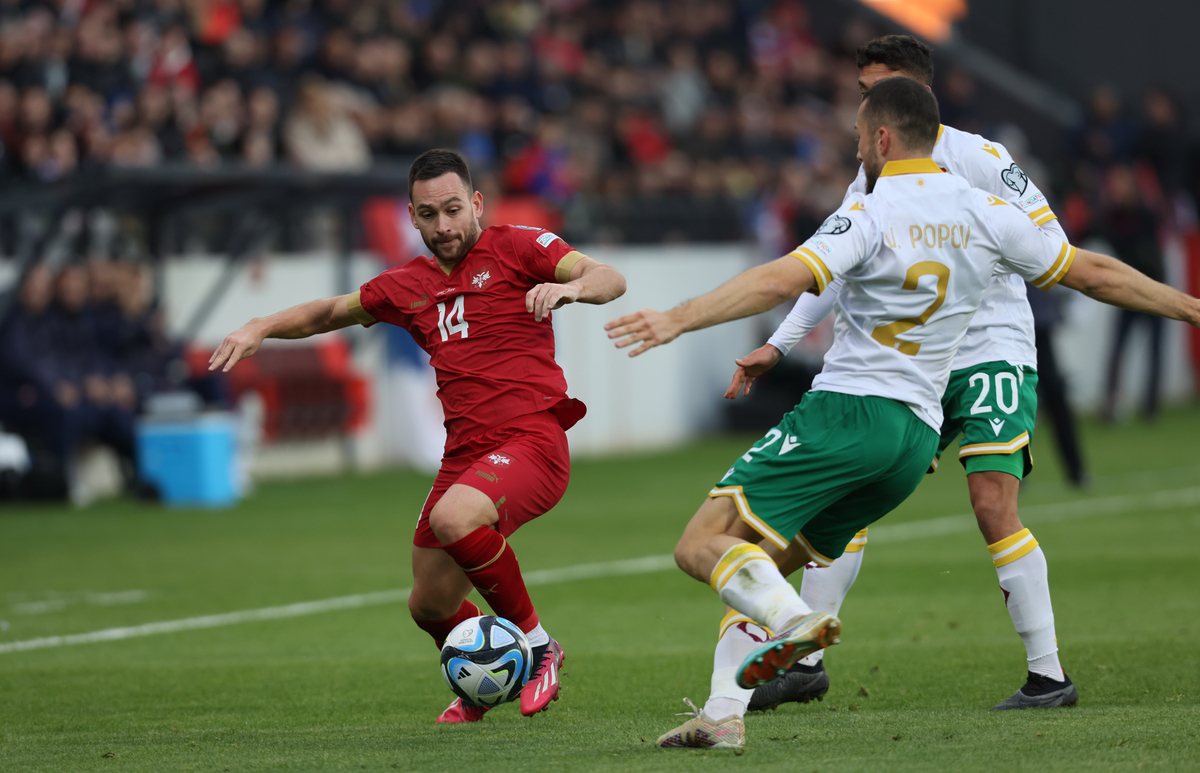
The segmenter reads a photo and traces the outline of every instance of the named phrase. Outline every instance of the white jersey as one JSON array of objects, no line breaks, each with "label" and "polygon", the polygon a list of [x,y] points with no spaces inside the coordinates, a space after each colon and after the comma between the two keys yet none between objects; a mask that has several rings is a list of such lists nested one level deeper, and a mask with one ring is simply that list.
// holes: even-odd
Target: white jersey
[{"label": "white jersey", "polygon": [[995,273],[1013,273],[1046,290],[1061,280],[1070,267],[1076,252],[1066,241],[1041,229],[1026,214],[1009,202],[970,186],[963,178],[945,173],[931,158],[887,163],[871,195],[854,194],[793,254],[812,270],[822,295],[839,277],[845,282],[836,299],[834,342],[811,389],[894,399],[907,404],[922,421],[939,431],[943,419],[941,403],[954,359]]},{"label": "white jersey", "polygon": [[[1035,223],[1065,242],[1066,236],[1041,191],[1031,182],[1002,145],[978,136],[942,125],[931,158],[943,169],[965,180],[969,185],[1016,205]],[[953,364],[952,370],[968,368],[984,362],[1003,361],[1036,368],[1037,363],[1032,314],[1028,304],[1024,281],[1016,274],[1001,274],[992,279]],[[768,342],[785,353],[829,313],[840,286],[835,286],[829,297],[800,296],[793,311]],[[853,195],[867,193],[865,172],[861,166],[858,175],[847,192],[847,201]]]}]

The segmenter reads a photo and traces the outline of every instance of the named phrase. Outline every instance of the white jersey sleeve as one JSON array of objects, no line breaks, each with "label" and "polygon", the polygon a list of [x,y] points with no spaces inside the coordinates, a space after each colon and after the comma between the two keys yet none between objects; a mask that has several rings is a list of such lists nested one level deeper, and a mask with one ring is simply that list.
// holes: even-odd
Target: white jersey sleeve
[{"label": "white jersey sleeve", "polygon": [[[867,216],[864,195],[854,194],[847,197],[840,208],[826,220],[811,237],[789,255],[800,259],[812,272],[816,280],[815,293],[824,294],[828,287],[836,279],[865,261],[874,250],[879,240],[878,231],[871,218]],[[829,295],[836,298],[836,292]]]},{"label": "white jersey sleeve", "polygon": [[838,294],[844,282],[843,278],[838,277],[827,286],[826,291],[817,296],[806,292],[800,296],[786,318],[767,342],[785,355],[832,311]]},{"label": "white jersey sleeve", "polygon": [[1076,255],[1076,249],[1066,241],[1047,232],[1035,224],[1016,207],[988,206],[988,214],[996,234],[1001,253],[1000,264],[1008,271],[1020,276],[1041,290],[1048,290],[1060,281],[1070,268]]},{"label": "white jersey sleeve", "polygon": [[958,171],[970,184],[1018,207],[1032,221],[1063,242],[1067,238],[1045,196],[1016,163],[1003,145],[991,142],[975,135],[959,134],[961,138],[975,140],[969,146],[957,148]]}]

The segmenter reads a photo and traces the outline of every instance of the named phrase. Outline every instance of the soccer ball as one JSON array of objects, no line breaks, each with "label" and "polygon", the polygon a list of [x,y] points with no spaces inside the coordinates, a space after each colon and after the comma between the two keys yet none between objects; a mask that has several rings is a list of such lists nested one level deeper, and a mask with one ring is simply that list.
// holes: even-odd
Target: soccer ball
[{"label": "soccer ball", "polygon": [[514,624],[503,618],[488,615],[470,618],[456,626],[447,637],[441,653],[441,672],[450,689],[465,703],[485,707],[491,707],[516,699],[530,676],[532,665],[531,649],[525,634]]}]

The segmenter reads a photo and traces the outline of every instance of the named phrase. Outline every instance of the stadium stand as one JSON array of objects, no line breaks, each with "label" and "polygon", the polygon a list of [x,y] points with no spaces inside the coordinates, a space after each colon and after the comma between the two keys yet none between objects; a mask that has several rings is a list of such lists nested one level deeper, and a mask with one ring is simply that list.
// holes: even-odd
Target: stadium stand
[{"label": "stadium stand", "polygon": [[[231,266],[263,242],[287,251],[321,247],[341,253],[364,246],[392,265],[413,256],[397,216],[407,161],[430,146],[455,147],[467,156],[489,203],[485,223],[522,221],[550,226],[576,244],[754,242],[765,256],[781,254],[806,237],[840,201],[856,170],[852,125],[859,98],[853,51],[868,39],[895,27],[849,3],[805,4],[797,0],[508,0],[457,2],[378,0],[81,0],[0,3],[0,254],[14,285],[0,313],[12,339],[17,286],[42,261],[55,273],[72,263],[128,268],[166,255],[190,252],[228,253]],[[992,93],[950,58],[939,56],[935,85],[945,122],[1001,140],[1044,185],[1073,240],[1113,233],[1113,176],[1132,181],[1146,209],[1145,230],[1184,236],[1192,293],[1200,289],[1200,243],[1195,224],[1196,165],[1180,109],[1169,93],[1153,89],[1132,109],[1112,89],[1098,88],[1080,125],[1062,131]],[[135,411],[152,384],[165,382],[175,357],[158,357],[122,410]],[[113,304],[101,268],[92,268],[89,315]],[[315,425],[344,428],[363,420],[355,408],[331,413]],[[353,373],[315,368],[341,394],[355,390]],[[21,386],[9,378],[4,397],[12,404]],[[180,341],[154,345],[178,353]],[[274,405],[272,422],[288,412]]]}]

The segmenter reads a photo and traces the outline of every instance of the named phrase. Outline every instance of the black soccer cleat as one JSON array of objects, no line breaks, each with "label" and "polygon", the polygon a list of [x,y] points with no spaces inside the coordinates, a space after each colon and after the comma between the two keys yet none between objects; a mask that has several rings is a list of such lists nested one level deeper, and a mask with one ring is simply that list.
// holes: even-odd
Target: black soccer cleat
[{"label": "black soccer cleat", "polygon": [[823,662],[819,661],[815,666],[805,666],[798,662],[792,665],[784,676],[774,681],[754,688],[747,710],[751,712],[756,711],[774,710],[780,704],[790,702],[807,703],[813,700],[822,700],[829,688],[829,677],[823,666]]},{"label": "black soccer cleat", "polygon": [[1012,696],[1001,703],[993,707],[992,711],[999,710],[1066,707],[1075,705],[1079,697],[1075,686],[1063,671],[1063,681],[1058,681],[1029,671],[1026,684]]}]

